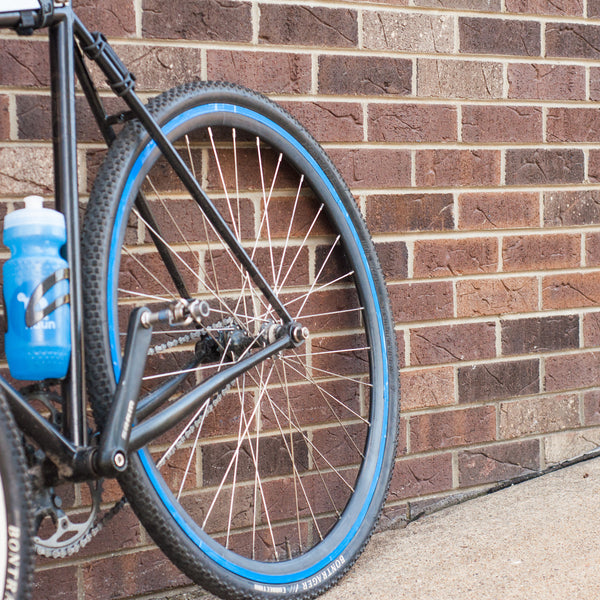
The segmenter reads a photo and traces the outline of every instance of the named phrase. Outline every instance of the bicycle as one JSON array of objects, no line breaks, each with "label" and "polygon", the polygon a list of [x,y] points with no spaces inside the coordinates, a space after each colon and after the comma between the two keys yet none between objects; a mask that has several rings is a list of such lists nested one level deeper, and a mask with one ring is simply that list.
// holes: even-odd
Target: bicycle
[{"label": "bicycle", "polygon": [[[187,83],[164,93],[144,105],[135,92],[135,80],[102,34],[89,32],[66,0],[4,0],[0,10],[0,26],[25,35],[46,27],[49,31],[55,172],[55,208],[66,218],[70,352],[66,378],[14,384],[0,377],[0,481],[0,583],[6,597],[27,598],[30,590],[34,549],[48,556],[65,556],[81,548],[125,500],[99,518],[103,478],[116,477],[136,515],[168,558],[196,583],[225,598],[310,598],[326,590],[348,570],[368,541],[382,509],[394,464],[398,419],[398,378],[394,328],[383,277],[373,244],[352,195],[326,154],[306,131],[276,104],[252,91],[226,83]],[[74,74],[109,148],[92,189],[80,230],[78,211]],[[92,507],[89,519],[80,524],[61,507],[58,487],[65,482],[89,485]],[[128,109],[108,115],[87,68],[92,61]],[[86,410],[90,404],[96,429],[90,430]],[[35,313],[33,294],[24,304]]]}]

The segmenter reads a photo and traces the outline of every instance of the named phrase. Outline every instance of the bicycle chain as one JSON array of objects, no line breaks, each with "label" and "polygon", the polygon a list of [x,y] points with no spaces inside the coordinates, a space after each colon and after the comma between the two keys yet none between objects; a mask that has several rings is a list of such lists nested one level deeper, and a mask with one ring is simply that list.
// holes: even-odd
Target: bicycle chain
[{"label": "bicycle chain", "polygon": [[[36,554],[54,559],[65,558],[77,553],[91,541],[104,527],[127,503],[125,495],[91,525],[87,533],[65,547],[50,549],[35,542]],[[197,417],[184,433],[160,460],[168,460],[194,432],[205,418],[210,413],[233,384],[232,382],[216,394],[208,406]],[[203,329],[179,337],[166,343],[156,345],[148,350],[148,356],[157,354],[171,348],[188,343],[205,335],[207,330]],[[98,492],[92,494],[93,503],[91,510],[99,510],[99,505],[101,501],[102,487],[101,482],[98,487]],[[233,326],[233,319],[229,317],[212,325],[211,329],[221,329]]]}]

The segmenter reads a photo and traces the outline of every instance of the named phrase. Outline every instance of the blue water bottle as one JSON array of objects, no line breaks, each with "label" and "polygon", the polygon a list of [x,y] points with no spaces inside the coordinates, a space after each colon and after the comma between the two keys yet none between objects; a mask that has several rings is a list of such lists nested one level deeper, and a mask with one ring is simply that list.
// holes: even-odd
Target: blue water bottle
[{"label": "blue water bottle", "polygon": [[11,374],[16,380],[39,380],[51,378],[63,378],[67,373],[70,357],[70,321],[68,263],[59,253],[66,242],[66,229],[64,216],[59,212],[43,207],[43,198],[36,196],[25,198],[25,208],[10,213],[5,217],[3,239],[4,243],[11,250],[11,258],[3,265],[3,290],[6,310],[7,330],[5,337],[6,356]]}]

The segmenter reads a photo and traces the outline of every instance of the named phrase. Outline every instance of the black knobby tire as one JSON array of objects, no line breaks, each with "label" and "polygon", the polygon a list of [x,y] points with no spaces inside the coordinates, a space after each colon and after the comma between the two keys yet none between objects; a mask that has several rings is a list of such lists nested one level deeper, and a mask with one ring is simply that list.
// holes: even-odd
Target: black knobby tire
[{"label": "black knobby tire", "polygon": [[[120,482],[136,513],[155,541],[190,578],[226,598],[312,597],[330,587],[352,564],[370,536],[384,502],[394,461],[398,420],[397,360],[391,311],[374,247],[354,200],[329,159],[305,130],[279,107],[258,94],[229,84],[185,84],[149,102],[149,110],[177,148],[235,235],[297,322],[309,329],[308,339],[251,369],[174,429],[134,456]],[[156,326],[143,385],[143,399],[170,382],[179,384],[167,394],[173,400],[217,371],[268,344],[282,321],[172,172],[139,124],[131,121],[113,144],[94,184],[84,222],[83,243],[86,343],[89,390],[98,425],[103,425],[118,375],[129,310],[141,304],[157,309],[180,297],[207,300],[212,312],[199,328]]]},{"label": "black knobby tire", "polygon": [[22,440],[9,409],[5,397],[0,393],[0,478],[0,589],[5,600],[10,599],[26,600],[31,594],[34,560],[32,543],[33,535],[33,522],[32,497],[27,472],[27,467],[22,445]]}]

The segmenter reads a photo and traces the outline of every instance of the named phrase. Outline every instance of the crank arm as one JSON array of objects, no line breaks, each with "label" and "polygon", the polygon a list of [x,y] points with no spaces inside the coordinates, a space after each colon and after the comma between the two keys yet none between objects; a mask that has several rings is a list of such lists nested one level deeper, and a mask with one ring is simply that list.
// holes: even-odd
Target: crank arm
[{"label": "crank arm", "polygon": [[130,316],[123,363],[120,377],[107,420],[100,439],[100,445],[96,456],[95,468],[100,476],[113,476],[117,473],[125,470],[127,466],[128,447],[141,386],[148,351],[151,342],[152,328],[144,323],[151,311],[145,307],[141,307],[134,310]]},{"label": "crank arm", "polygon": [[201,318],[209,315],[210,309],[206,302],[198,300],[190,301],[183,299],[155,313],[146,307],[140,307],[134,310],[130,316],[123,362],[120,377],[107,420],[101,436],[99,449],[96,455],[95,466],[99,476],[112,476],[127,469],[130,436],[134,421],[140,417],[136,413],[140,391],[154,324],[164,322],[171,324],[200,322]]}]

